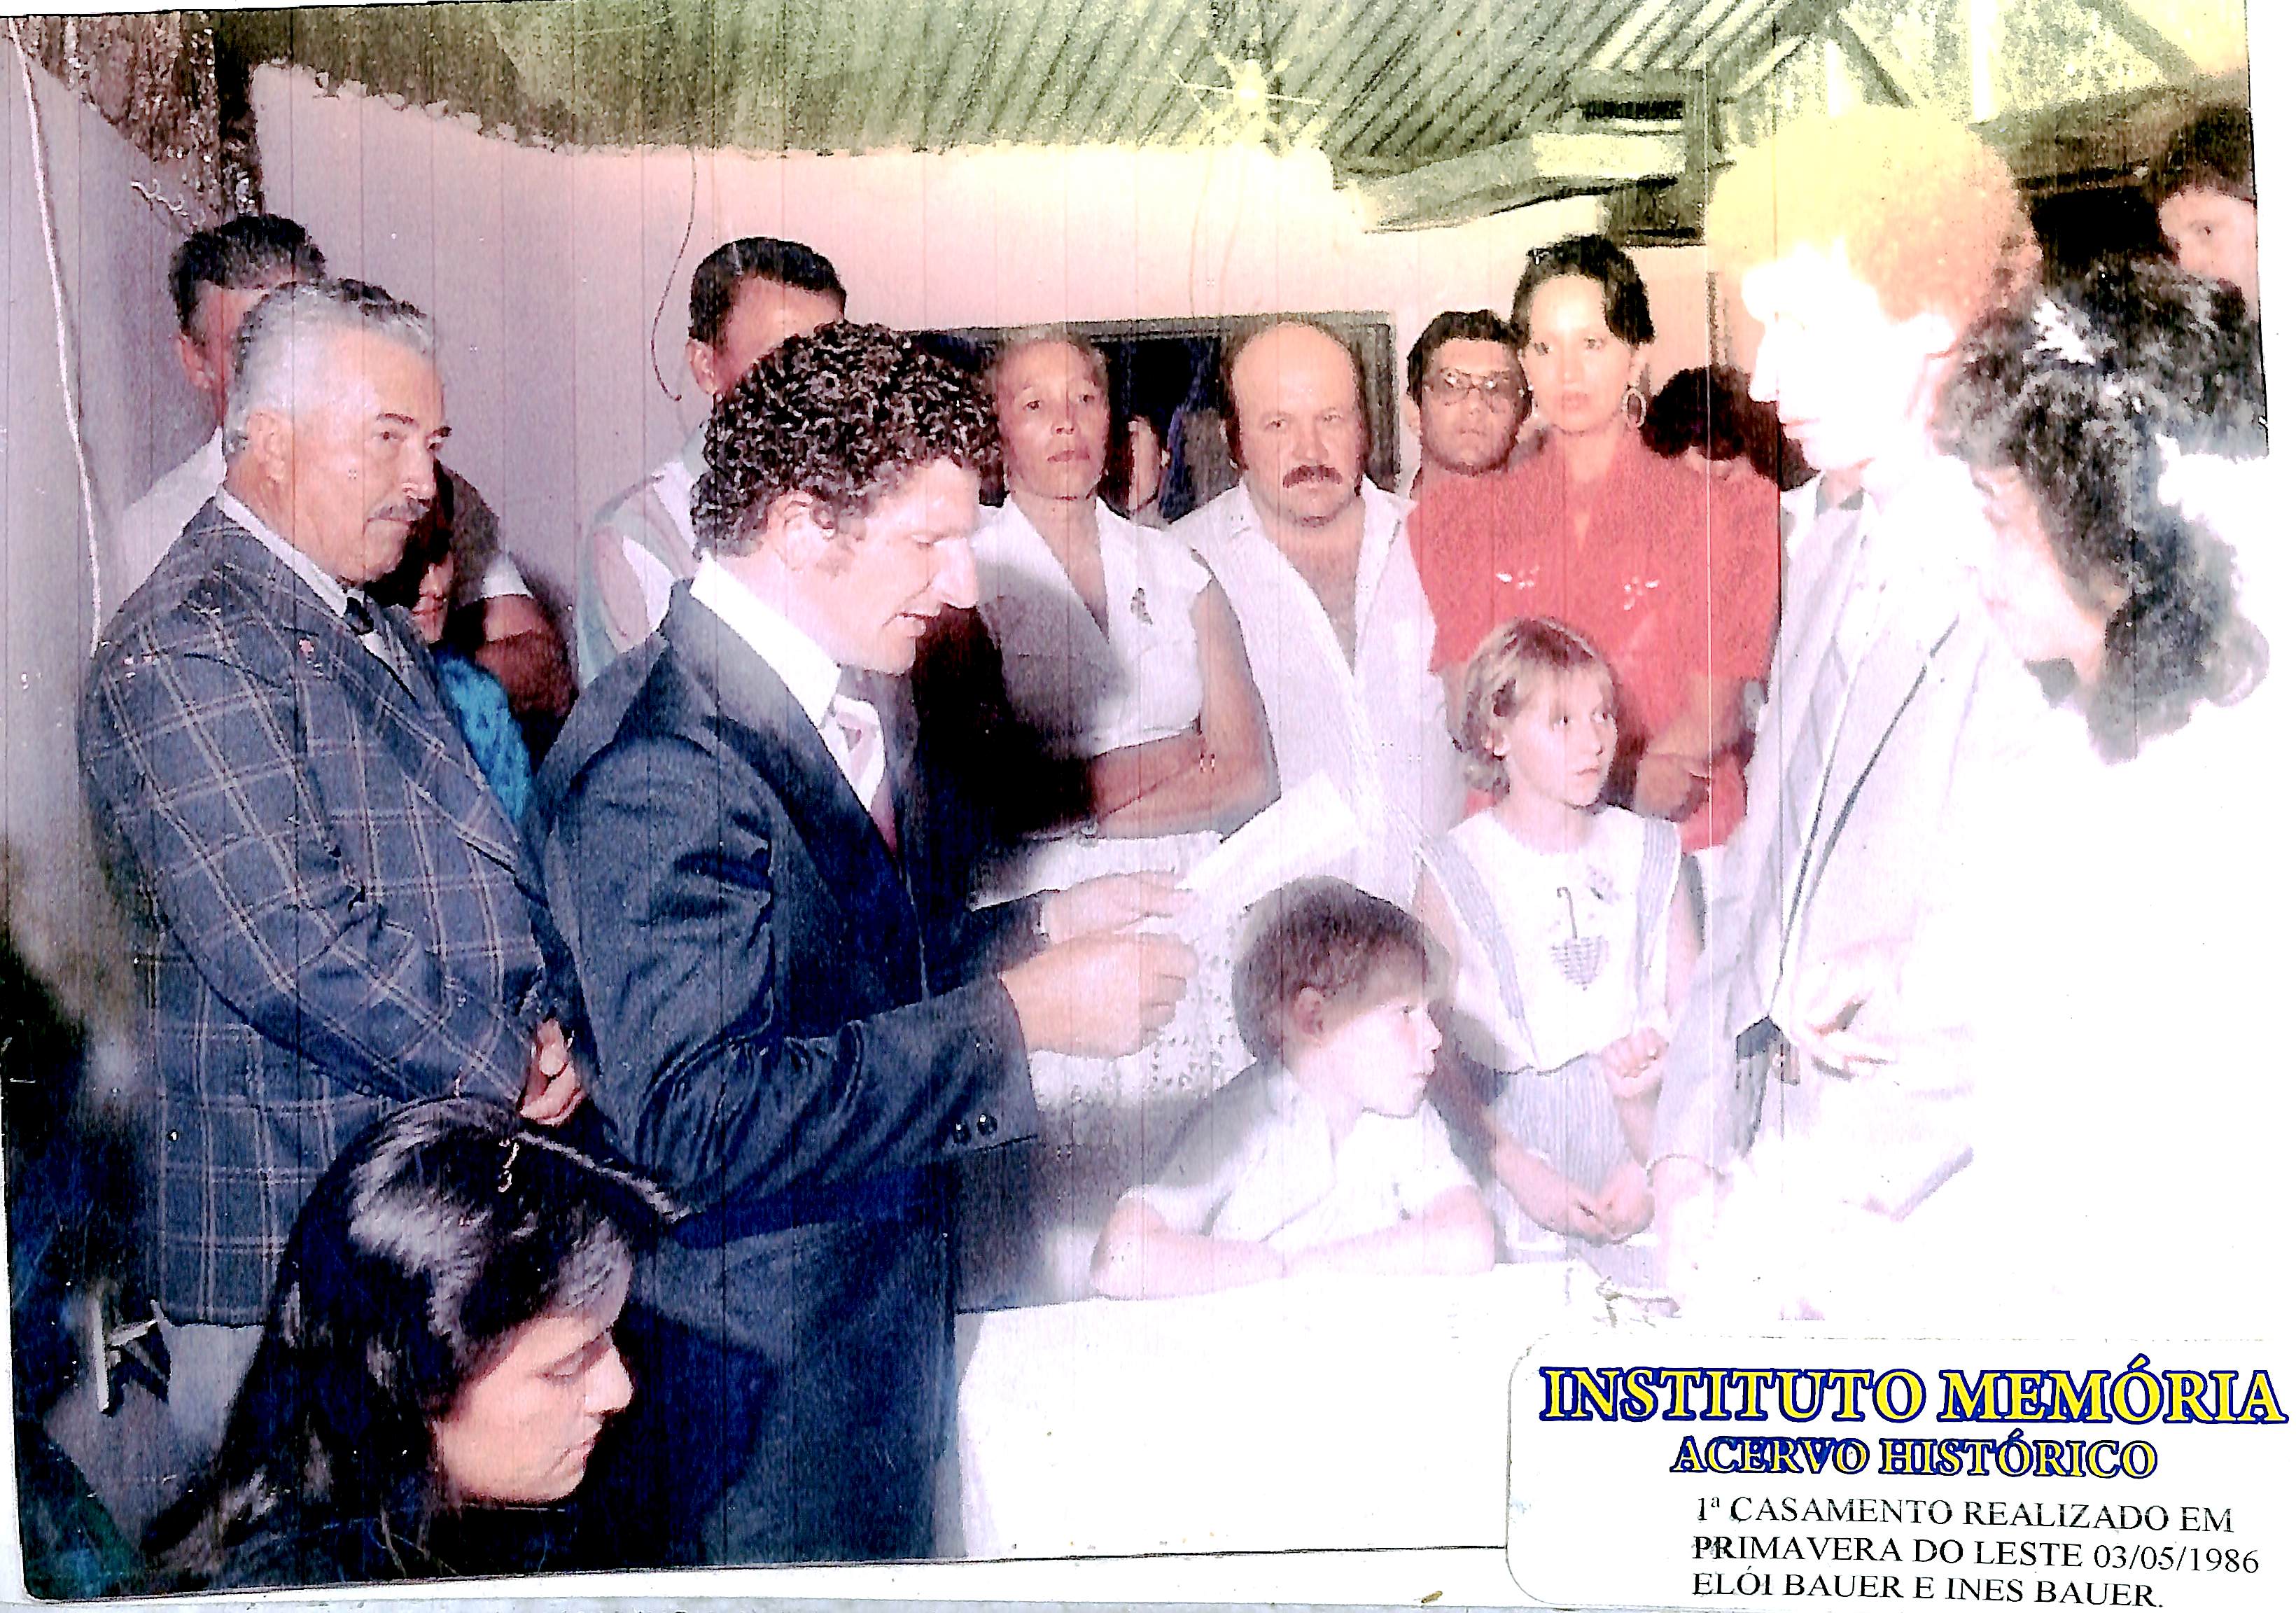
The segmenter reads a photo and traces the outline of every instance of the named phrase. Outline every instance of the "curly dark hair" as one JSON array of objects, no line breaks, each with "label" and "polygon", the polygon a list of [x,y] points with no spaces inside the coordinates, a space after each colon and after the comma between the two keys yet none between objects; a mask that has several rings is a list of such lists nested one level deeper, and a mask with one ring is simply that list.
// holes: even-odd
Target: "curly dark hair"
[{"label": "curly dark hair", "polygon": [[1285,1012],[1301,991],[1312,989],[1343,1008],[1362,1005],[1370,991],[1397,976],[1424,986],[1433,972],[1431,954],[1423,927],[1410,913],[1336,876],[1316,876],[1288,884],[1256,903],[1245,918],[1246,941],[1233,971],[1233,999],[1241,1038],[1257,1059],[1273,1059],[1281,1054]]},{"label": "curly dark hair", "polygon": [[779,498],[800,491],[819,500],[841,520],[857,515],[906,476],[936,460],[951,460],[988,480],[1000,465],[994,408],[981,383],[905,334],[881,325],[840,321],[790,340],[760,360],[714,408],[704,434],[705,471],[695,489],[692,515],[702,551],[741,555],[755,548],[758,518]]},{"label": "curly dark hair", "polygon": [[2070,285],[2034,292],[1972,325],[1939,407],[1936,430],[1943,446],[1978,468],[2013,470],[2034,495],[2057,564],[2076,597],[2107,614],[2101,672],[2087,713],[2094,744],[2109,759],[2127,759],[2150,738],[2181,728],[2201,700],[2228,704],[2243,696],[2263,675],[2267,651],[2260,634],[2239,613],[2233,554],[2225,543],[2158,496],[2166,438],[2184,450],[2243,457],[2262,451],[2258,334],[2235,291],[2152,259],[2110,259]]}]

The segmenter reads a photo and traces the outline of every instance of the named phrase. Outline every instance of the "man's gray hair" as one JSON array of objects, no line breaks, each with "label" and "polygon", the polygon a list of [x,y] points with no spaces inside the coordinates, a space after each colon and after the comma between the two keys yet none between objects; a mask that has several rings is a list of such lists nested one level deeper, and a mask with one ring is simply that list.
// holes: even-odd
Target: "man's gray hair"
[{"label": "man's gray hair", "polygon": [[[310,354],[332,337],[365,332],[394,341],[427,360],[435,360],[436,339],[431,319],[418,308],[365,282],[341,280],[297,284],[281,287],[263,298],[245,317],[235,339],[233,383],[223,431],[226,457],[236,456],[246,445],[248,422],[256,412],[294,413],[298,375],[311,373]],[[307,355],[299,365],[295,357],[299,349]]]}]

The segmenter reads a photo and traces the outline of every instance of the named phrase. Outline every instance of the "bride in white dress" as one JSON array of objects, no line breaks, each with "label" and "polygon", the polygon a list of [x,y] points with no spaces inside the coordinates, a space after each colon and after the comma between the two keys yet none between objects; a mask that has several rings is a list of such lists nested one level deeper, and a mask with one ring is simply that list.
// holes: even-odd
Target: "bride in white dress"
[{"label": "bride in white dress", "polygon": [[[1118,516],[1095,497],[1108,460],[1111,420],[1105,358],[1083,340],[1050,329],[1021,333],[1001,349],[990,372],[1004,446],[1007,502],[985,512],[974,540],[982,618],[997,646],[1009,704],[1042,753],[1081,769],[1084,819],[1022,842],[990,878],[984,896],[1000,898],[1067,887],[1095,875],[1154,871],[1183,876],[1230,830],[1275,798],[1273,753],[1234,615],[1216,580],[1184,544]],[[1200,1097],[1250,1062],[1233,1028],[1226,950],[1200,945],[1196,976],[1171,1025],[1144,1051],[1111,1063],[1045,1053],[1034,1057],[1037,1090],[1055,1095],[1021,1161],[1006,1161],[998,1191],[976,1181],[961,1210],[971,1270],[969,1302],[1054,1300],[1084,1295],[1093,1239],[1116,1198],[1155,1170],[1176,1127]],[[1014,1164],[1024,1164],[1034,1228],[1015,1222]]]},{"label": "bride in white dress", "polygon": [[2064,743],[2004,792],[1962,868],[1985,893],[1968,934],[1944,949],[1955,989],[1972,994],[1980,1120],[1971,1164],[1902,1224],[1875,1223],[1863,1281],[1805,1298],[1826,1321],[1926,1331],[2113,1330],[2144,1337],[2275,1330],[2287,1314],[2277,1260],[2293,1222],[2284,1152],[2290,1125],[2284,928],[2293,896],[2284,800],[2296,671],[2273,667],[2273,650],[2296,660],[2296,628],[2284,634],[2291,506],[2263,448],[2254,332],[2230,293],[2155,262],[2105,264],[2073,285],[2037,293],[1972,330],[1939,410],[1941,440],[1972,467],[1996,541],[1971,579],[1996,626],[2054,695]]}]

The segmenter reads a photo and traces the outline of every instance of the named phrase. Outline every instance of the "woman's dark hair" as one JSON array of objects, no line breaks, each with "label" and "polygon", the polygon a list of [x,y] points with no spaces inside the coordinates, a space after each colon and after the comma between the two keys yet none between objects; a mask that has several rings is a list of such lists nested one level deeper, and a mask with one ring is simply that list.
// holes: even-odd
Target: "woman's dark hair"
[{"label": "woman's dark hair", "polygon": [[1513,325],[1523,341],[1529,338],[1529,315],[1532,299],[1541,285],[1558,278],[1578,276],[1595,282],[1602,290],[1605,324],[1611,334],[1632,347],[1648,346],[1656,337],[1645,284],[1627,253],[1613,242],[1597,235],[1580,235],[1530,251],[1512,303]]},{"label": "woman's dark hair", "polygon": [[2131,756],[2150,738],[2182,728],[2199,701],[2232,704],[2262,677],[2267,654],[2260,634],[2238,613],[2233,555],[2222,541],[2158,495],[2167,439],[2184,451],[2241,457],[2262,451],[2258,337],[2235,291],[2151,259],[2106,261],[2073,284],[2034,292],[1972,327],[1938,415],[1940,442],[1977,468],[2013,470],[2035,498],[2057,564],[2074,596],[2107,613],[2101,674],[2087,714],[2094,743],[2110,759]]},{"label": "woman's dark hair", "polygon": [[1245,918],[1246,942],[1234,970],[1233,998],[1241,1038],[1255,1058],[1266,1060],[1280,1056],[1285,1011],[1301,991],[1313,989],[1342,1006],[1353,1006],[1392,971],[1423,984],[1431,975],[1431,961],[1424,930],[1412,914],[1338,877],[1318,876],[1289,883],[1256,904]]},{"label": "woman's dark hair", "polygon": [[1751,397],[1746,374],[1731,366],[1708,366],[1677,371],[1652,399],[1642,431],[1644,444],[1661,457],[1675,458],[1694,448],[1710,460],[1742,459],[1781,490],[1798,487],[1814,473],[1792,441],[1783,435],[1775,408]]},{"label": "woman's dark hair", "polygon": [[758,540],[752,523],[775,499],[796,491],[810,495],[840,517],[858,515],[906,476],[937,460],[948,459],[990,480],[1000,464],[998,433],[992,403],[980,382],[909,336],[881,325],[840,321],[791,339],[759,360],[713,408],[704,436],[705,471],[695,486],[692,516],[704,553],[747,553]]},{"label": "woman's dark hair", "polygon": [[432,1428],[516,1329],[548,1313],[581,1309],[628,1273],[636,1245],[670,1214],[668,1201],[637,1177],[599,1163],[494,1104],[452,1098],[397,1110],[357,1139],[316,1184],[290,1235],[254,1362],[234,1404],[219,1455],[193,1493],[153,1526],[154,1555],[165,1586],[196,1589],[220,1572],[237,1542],[282,1508],[316,1526],[349,1519],[380,1531],[389,1557],[419,1562],[429,1526],[446,1501],[432,1459]]}]

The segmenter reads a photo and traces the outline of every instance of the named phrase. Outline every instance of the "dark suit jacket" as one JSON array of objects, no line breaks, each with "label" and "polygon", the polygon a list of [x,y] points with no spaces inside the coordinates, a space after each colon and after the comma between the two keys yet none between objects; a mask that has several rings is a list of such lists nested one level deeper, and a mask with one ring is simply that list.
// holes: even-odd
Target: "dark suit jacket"
[{"label": "dark suit jacket", "polygon": [[903,853],[897,863],[794,696],[742,638],[681,587],[660,630],[586,690],[537,786],[545,873],[554,913],[572,957],[596,1065],[592,1096],[616,1147],[700,1215],[652,1263],[641,1296],[685,1326],[736,1346],[788,1327],[788,1289],[776,1280],[731,1282],[725,1273],[802,1246],[792,1227],[890,1214],[931,1194],[931,1173],[966,1152],[1031,1135],[1037,1121],[1021,1029],[1010,1000],[988,971],[1028,946],[1029,910],[969,911],[964,853],[934,823],[931,757],[919,755],[913,710],[895,689],[880,690]]},{"label": "dark suit jacket", "polygon": [[1037,1123],[1019,1020],[991,969],[1031,942],[1029,909],[973,914],[966,899],[974,813],[938,811],[948,797],[902,679],[877,679],[868,692],[882,716],[902,852],[896,860],[795,697],[745,641],[681,585],[660,630],[589,686],[546,764],[537,792],[545,882],[572,956],[592,1046],[593,1103],[614,1146],[696,1212],[641,1264],[628,1335],[639,1399],[601,1445],[591,1482],[607,1519],[645,1518],[649,1535],[613,1548],[616,1564],[914,1556],[930,1551],[933,1462],[953,1405],[952,1280],[946,1168],[964,1153],[1026,1137]]},{"label": "dark suit jacket", "polygon": [[288,1230],[313,1181],[355,1134],[398,1103],[455,1091],[515,1099],[536,1024],[548,1011],[540,881],[521,841],[478,771],[403,613],[383,613],[412,672],[404,684],[275,555],[210,503],[114,618],[95,655],[80,721],[82,760],[97,819],[142,928],[136,957],[160,1094],[154,1209],[158,1299],[176,1321],[259,1323]]}]

